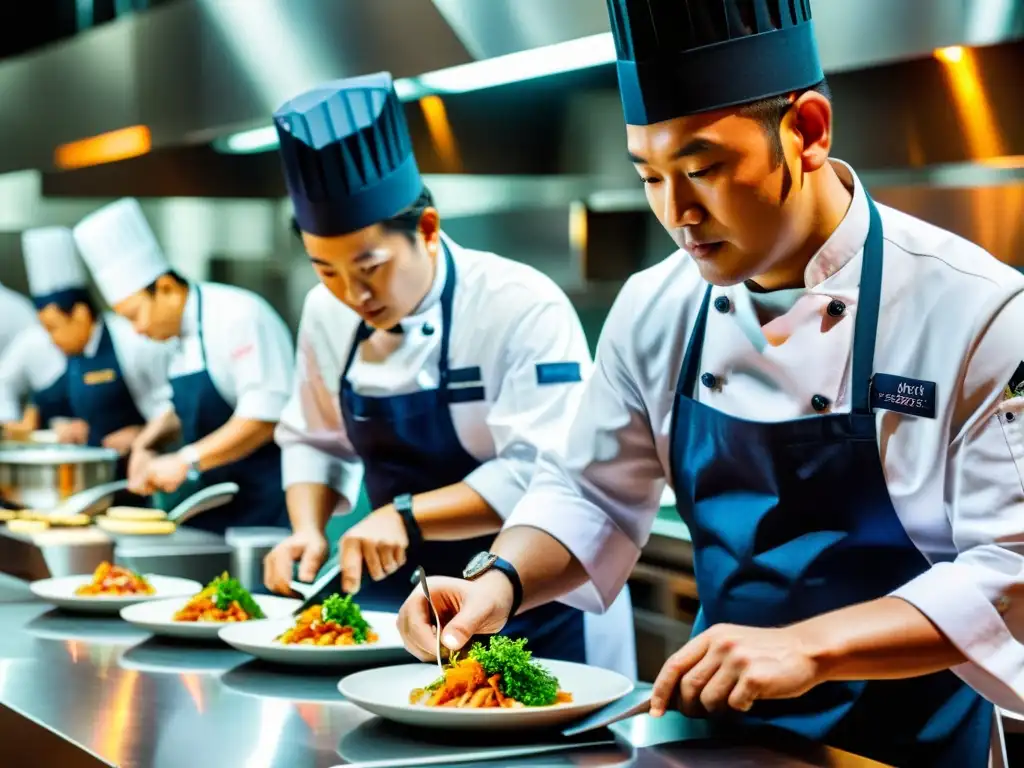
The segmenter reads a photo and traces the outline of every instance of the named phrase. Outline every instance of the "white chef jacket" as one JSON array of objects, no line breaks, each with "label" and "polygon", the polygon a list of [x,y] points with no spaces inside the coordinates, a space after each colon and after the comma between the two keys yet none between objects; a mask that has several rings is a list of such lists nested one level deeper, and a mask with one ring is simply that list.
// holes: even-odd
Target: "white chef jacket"
[{"label": "white chef jacket", "polygon": [[[891,208],[879,206],[884,232],[884,269],[874,371],[936,383],[936,419],[876,410],[879,448],[890,497],[907,534],[933,566],[894,593],[926,614],[970,660],[953,670],[983,695],[1002,706],[1024,710],[1024,399],[1004,390],[1024,358],[1024,277],[968,241]],[[544,453],[531,487],[506,524],[543,528],[564,543],[587,569],[593,581],[573,594],[570,601],[593,610],[608,604],[624,584],[650,532],[669,470],[671,411],[680,364],[707,285],[686,253],[679,252],[630,279],[613,306],[600,341],[595,374],[588,382],[563,455]],[[711,297],[728,296],[730,312],[709,311],[700,371],[715,373],[720,385],[713,390],[697,385],[697,400],[738,418],[769,422],[816,416],[810,400],[817,393],[829,398],[832,412],[849,412],[852,345],[863,250],[870,221],[864,190],[850,168],[834,160],[834,167],[855,195],[845,219],[805,269],[806,291],[782,314],[758,332],[753,295],[744,285],[714,289]],[[846,303],[847,312],[835,319],[824,311],[833,298]]]},{"label": "white chef jacket", "polygon": [[[136,333],[128,320],[116,314],[108,312],[102,314],[102,319],[109,333],[126,386],[137,409],[147,421],[166,411],[169,406],[168,395],[167,373],[171,349],[166,343],[153,341]],[[90,359],[98,352],[103,326],[99,323],[94,323],[93,331],[82,354]]]},{"label": "white chef jacket", "polygon": [[216,283],[198,283],[202,301],[202,318],[195,283],[191,284],[182,317],[179,337],[169,342],[174,350],[169,369],[170,379],[203,370],[205,348],[205,367],[216,389],[232,409],[235,417],[266,422],[277,422],[291,393],[295,355],[289,329],[279,315],[263,298],[248,290]]},{"label": "white chef jacket", "polygon": [[37,321],[19,332],[0,353],[0,422],[17,420],[22,412],[21,405],[32,393],[44,390],[53,385],[65,372],[67,365],[66,357],[53,342],[49,334]]},{"label": "white chef jacket", "polygon": [[27,297],[0,284],[0,354],[21,331],[28,327],[38,324],[37,312],[32,302]]},{"label": "white chef jacket", "polygon": [[[579,383],[538,384],[538,364],[577,363],[584,378],[592,368],[588,345],[574,308],[558,285],[532,267],[489,253],[463,249],[445,236],[457,273],[449,346],[449,369],[478,368],[486,396],[481,401],[451,404],[453,427],[466,451],[482,463],[464,479],[504,519],[527,489],[539,450],[560,447],[582,388]],[[361,318],[318,284],[307,295],[299,331],[295,390],[277,429],[277,440],[283,451],[284,484],[317,483],[334,487],[346,500],[343,510],[358,496],[363,468],[346,432],[340,409],[339,384]],[[439,256],[431,289],[414,313],[400,321],[404,332],[400,347],[383,361],[367,362],[357,353],[347,377],[356,393],[372,396],[396,395],[438,387],[442,331],[441,296],[447,274],[445,260]],[[604,617],[586,616],[587,653],[589,661],[636,676],[631,602],[624,594]]]}]

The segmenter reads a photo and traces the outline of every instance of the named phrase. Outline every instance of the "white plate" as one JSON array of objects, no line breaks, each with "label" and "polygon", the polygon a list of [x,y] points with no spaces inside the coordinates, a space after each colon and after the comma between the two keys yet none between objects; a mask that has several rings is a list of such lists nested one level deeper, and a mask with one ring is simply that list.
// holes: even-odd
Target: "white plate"
[{"label": "white plate", "polygon": [[[226,626],[232,626],[235,622],[182,622],[173,620],[174,614],[186,605],[193,595],[201,591],[201,587],[193,591],[189,596],[128,606],[121,611],[121,616],[125,621],[144,628],[157,635],[164,636],[209,640],[217,638],[219,630]],[[254,599],[269,619],[288,615],[301,604],[300,600],[275,596],[253,595]]]},{"label": "white plate", "polygon": [[39,598],[64,609],[82,612],[116,615],[122,608],[185,595],[190,596],[201,590],[203,586],[196,581],[175,577],[148,575],[144,576],[154,588],[155,593],[150,595],[116,596],[103,595],[89,596],[78,596],[74,594],[76,589],[92,581],[92,574],[77,575],[39,580],[30,584],[31,591]]},{"label": "white plate", "polygon": [[363,616],[380,638],[376,643],[360,645],[325,647],[302,645],[284,645],[275,639],[294,625],[294,618],[271,619],[227,625],[220,629],[219,636],[223,641],[235,648],[265,661],[288,665],[342,667],[395,662],[410,658],[396,626],[397,614],[380,612],[364,611]]},{"label": "white plate", "polygon": [[408,725],[459,730],[499,730],[564,726],[630,693],[634,684],[623,675],[601,668],[569,662],[538,659],[559,681],[561,688],[573,695],[573,702],[545,707],[510,709],[460,709],[408,704],[408,698],[412,689],[427,686],[440,675],[436,665],[418,664],[387,667],[363,671],[346,677],[339,683],[339,690],[347,700],[383,718]]}]

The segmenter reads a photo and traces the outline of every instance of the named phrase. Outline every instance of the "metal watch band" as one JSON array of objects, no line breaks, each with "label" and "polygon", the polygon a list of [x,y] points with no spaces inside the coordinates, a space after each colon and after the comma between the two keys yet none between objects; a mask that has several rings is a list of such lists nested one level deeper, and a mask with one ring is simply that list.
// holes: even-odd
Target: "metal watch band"
[{"label": "metal watch band", "polygon": [[405,525],[410,548],[419,545],[423,540],[422,532],[418,523],[413,513],[413,498],[412,494],[402,494],[394,498],[392,503],[394,508],[401,516]]}]

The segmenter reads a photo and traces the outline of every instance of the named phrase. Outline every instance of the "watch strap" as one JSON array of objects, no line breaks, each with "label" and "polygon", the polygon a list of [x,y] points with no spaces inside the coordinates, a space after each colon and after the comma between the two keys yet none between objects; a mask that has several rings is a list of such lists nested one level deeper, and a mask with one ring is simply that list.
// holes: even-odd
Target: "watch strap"
[{"label": "watch strap", "polygon": [[412,494],[402,494],[394,498],[392,505],[402,518],[408,536],[410,549],[420,544],[423,540],[422,531],[413,513],[413,498]]},{"label": "watch strap", "polygon": [[508,617],[509,620],[515,617],[521,605],[523,597],[523,589],[521,580],[517,570],[510,562],[498,556],[493,556],[494,558],[492,563],[475,578],[478,578],[489,570],[497,570],[504,574],[508,579],[512,586],[513,592],[513,597],[510,611]]}]

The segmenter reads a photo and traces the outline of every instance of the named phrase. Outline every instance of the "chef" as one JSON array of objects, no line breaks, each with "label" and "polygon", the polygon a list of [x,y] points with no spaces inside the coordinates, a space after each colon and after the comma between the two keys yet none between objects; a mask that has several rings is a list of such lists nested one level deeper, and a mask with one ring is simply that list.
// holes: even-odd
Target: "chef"
[{"label": "chef", "polygon": [[[132,489],[139,493],[174,492],[188,479],[204,485],[235,481],[241,489],[231,503],[201,514],[189,522],[196,527],[223,534],[229,526],[287,526],[281,475],[281,456],[272,434],[291,390],[294,351],[286,324],[264,299],[244,289],[213,283],[188,281],[172,270],[137,200],[127,197],[99,209],[74,227],[74,236],[83,257],[106,301],[142,335],[158,342],[173,340],[169,371],[171,403],[152,418],[135,442],[131,475]],[[156,456],[156,446],[178,432],[185,445],[174,453]]]},{"label": "chef", "polygon": [[[297,560],[301,580],[312,580],[328,549],[322,532],[331,514],[356,500],[362,473],[373,512],[347,531],[340,544],[344,591],[358,591],[362,607],[396,611],[407,594],[416,565],[430,574],[458,575],[468,558],[486,549],[529,483],[538,450],[560,443],[591,363],[585,337],[569,299],[550,279],[529,267],[492,254],[464,249],[443,234],[438,213],[418,171],[404,114],[389,74],[378,74],[325,84],[286,103],[275,115],[287,182],[306,250],[322,284],[308,293],[300,328],[295,392],[278,428],[294,535],[266,557],[266,585],[284,593]],[[533,607],[504,628],[510,635],[526,637],[537,656],[598,663],[636,675],[632,620],[628,596],[623,595],[606,617],[584,617],[579,610],[557,603]]]},{"label": "chef", "polygon": [[[67,356],[66,395],[73,419],[56,427],[60,442],[101,446],[115,450],[121,455],[117,476],[126,477],[128,457],[132,444],[146,422],[166,408],[166,387],[167,351],[163,346],[137,336],[127,322],[115,315],[97,311],[88,293],[86,276],[69,230],[64,227],[26,233],[24,245],[27,272],[34,301],[39,308],[39,319],[55,345]],[[120,503],[137,503],[136,499],[122,493],[116,500]],[[59,384],[56,392],[46,392],[45,401],[52,395],[59,408]]]},{"label": "chef", "polygon": [[[628,281],[610,313],[565,452],[545,454],[533,483],[491,550],[508,568],[475,567],[472,580],[433,580],[434,602],[460,608],[441,617],[443,642],[457,649],[471,633],[496,631],[516,609],[572,593],[578,604],[602,608],[625,582],[650,532],[666,478],[692,536],[701,609],[692,638],[664,666],[654,688],[653,715],[678,702],[686,714],[777,726],[893,765],[979,767],[1004,761],[994,703],[1020,710],[1024,705],[1024,490],[1024,278],[966,240],[874,202],[851,168],[829,157],[834,123],[806,2],[651,3],[609,0],[629,151],[652,208],[682,250]],[[409,649],[428,659],[432,636],[420,595],[411,594],[399,621]]]},{"label": "chef", "polygon": [[[36,429],[47,427],[54,418],[70,419],[72,415],[67,386],[67,358],[55,341],[65,336],[51,337],[40,321],[48,319],[54,329],[60,324],[54,309],[69,314],[73,313],[75,304],[81,303],[92,311],[93,306],[86,288],[85,273],[75,249],[71,231],[65,227],[44,227],[23,231],[21,239],[30,293],[40,317],[26,325],[0,351],[0,411],[4,435],[13,438],[25,437]],[[58,260],[63,253],[69,268],[55,270],[50,255]]]}]

